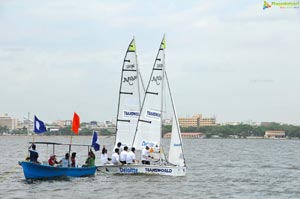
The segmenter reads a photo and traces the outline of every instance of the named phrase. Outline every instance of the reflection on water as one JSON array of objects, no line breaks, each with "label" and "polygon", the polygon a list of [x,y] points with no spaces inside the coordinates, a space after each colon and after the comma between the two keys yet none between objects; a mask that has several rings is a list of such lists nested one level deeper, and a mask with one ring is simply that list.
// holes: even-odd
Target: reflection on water
[{"label": "reflection on water", "polygon": [[[1,136],[0,141],[0,147],[2,154],[2,161],[0,161],[0,198],[38,198],[42,197],[51,198],[55,197],[66,198],[115,198],[119,197],[144,198],[259,198],[299,198],[300,172],[299,147],[300,141],[296,140],[234,140],[226,139],[212,140],[206,139],[192,140],[184,139],[184,148],[187,165],[187,176],[181,177],[136,175],[130,176],[114,175],[98,172],[94,177],[76,178],[71,178],[60,180],[51,180],[25,181],[21,167],[16,163],[26,157],[27,142],[32,138],[22,137],[9,137]],[[35,137],[36,141],[70,142],[70,137]],[[46,160],[52,153],[52,147],[37,145],[42,160]],[[80,147],[73,147],[71,151],[76,151],[78,160],[83,164],[87,155],[87,149]],[[105,144],[111,153],[113,146],[114,138],[99,137],[101,144]],[[73,143],[90,144],[92,137],[73,137]],[[55,148],[58,158],[62,158],[68,149],[61,146]],[[100,162],[100,152],[96,152],[97,158],[96,164]],[[170,140],[162,140],[167,143]]]}]

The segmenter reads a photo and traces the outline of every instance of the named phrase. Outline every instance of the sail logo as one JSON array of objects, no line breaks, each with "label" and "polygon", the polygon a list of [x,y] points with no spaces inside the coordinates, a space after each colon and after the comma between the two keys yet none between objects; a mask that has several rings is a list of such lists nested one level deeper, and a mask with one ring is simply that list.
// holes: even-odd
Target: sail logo
[{"label": "sail logo", "polygon": [[137,168],[133,168],[123,167],[125,168],[120,167],[120,173],[127,174],[134,174],[138,173],[138,169]]},{"label": "sail logo", "polygon": [[179,147],[183,145],[180,143],[174,143],[173,146],[175,147]]},{"label": "sail logo", "polygon": [[149,146],[147,147],[154,148],[155,147],[156,148],[159,146],[155,143],[150,141],[147,141],[143,140],[141,146],[144,147]]},{"label": "sail logo", "polygon": [[161,113],[153,111],[148,110],[147,112],[146,110],[146,116],[147,118],[160,119],[161,115]]},{"label": "sail logo", "polygon": [[159,63],[161,64],[157,64],[156,67],[159,68],[163,68],[163,64]]},{"label": "sail logo", "polygon": [[123,114],[124,117],[137,118],[139,117],[140,113],[136,111],[124,111]]},{"label": "sail logo", "polygon": [[146,172],[159,173],[172,173],[172,169],[160,168],[145,168]]},{"label": "sail logo", "polygon": [[158,75],[160,76],[153,76],[151,81],[156,83],[157,85],[161,85],[160,84],[162,80],[162,76]]},{"label": "sail logo", "polygon": [[130,86],[133,85],[134,82],[137,78],[137,76],[130,76],[128,77],[124,77],[123,82],[124,83],[128,82],[128,83]]},{"label": "sail logo", "polygon": [[129,64],[131,65],[126,65],[126,68],[128,69],[132,69],[136,66],[133,64]]}]

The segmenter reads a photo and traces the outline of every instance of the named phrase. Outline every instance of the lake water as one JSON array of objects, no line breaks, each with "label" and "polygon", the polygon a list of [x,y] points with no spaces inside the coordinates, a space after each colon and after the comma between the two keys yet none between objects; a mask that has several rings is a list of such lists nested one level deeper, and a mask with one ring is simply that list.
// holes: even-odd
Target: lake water
[{"label": "lake water", "polygon": [[[142,175],[129,176],[115,175],[110,175],[98,172],[94,177],[78,178],[72,178],[65,180],[33,181],[25,181],[22,168],[16,164],[25,157],[27,144],[32,138],[26,137],[0,136],[0,146],[2,157],[0,163],[0,198],[121,198],[235,198],[300,198],[300,140],[266,140],[220,139],[183,139],[187,167],[187,175],[183,177],[150,176]],[[34,141],[45,141],[70,142],[70,137],[44,137],[36,136]],[[44,146],[36,145],[42,160],[46,160],[53,150]],[[79,161],[83,162],[87,156],[87,148],[74,147],[72,151],[76,151]],[[73,143],[90,144],[92,137],[73,137]],[[99,137],[101,144],[106,144],[108,149],[112,150],[114,138]],[[62,157],[69,149],[56,147],[56,154]],[[97,162],[99,162],[100,153],[96,152]]]}]

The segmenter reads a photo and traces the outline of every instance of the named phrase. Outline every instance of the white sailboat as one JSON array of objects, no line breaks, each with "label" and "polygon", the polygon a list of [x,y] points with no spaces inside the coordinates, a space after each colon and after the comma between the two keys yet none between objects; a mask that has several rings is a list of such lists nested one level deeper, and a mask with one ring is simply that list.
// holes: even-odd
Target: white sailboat
[{"label": "white sailboat", "polygon": [[[158,161],[151,162],[151,165],[138,164],[122,165],[108,165],[97,167],[102,171],[113,173],[128,174],[149,174],[175,176],[186,176],[186,167],[183,152],[182,139],[175,107],[170,88],[165,68],[165,36],[160,45],[158,52],[147,87],[140,112],[137,122],[135,133],[127,142],[131,140],[130,146],[134,146],[137,150],[141,150],[147,146],[156,149],[159,153]],[[172,106],[173,114],[172,136],[171,138],[169,151],[167,160],[163,153],[161,141],[162,131],[163,108],[164,94],[164,89],[168,88]],[[125,141],[119,140],[123,143]],[[118,128],[120,131],[120,126]]]}]

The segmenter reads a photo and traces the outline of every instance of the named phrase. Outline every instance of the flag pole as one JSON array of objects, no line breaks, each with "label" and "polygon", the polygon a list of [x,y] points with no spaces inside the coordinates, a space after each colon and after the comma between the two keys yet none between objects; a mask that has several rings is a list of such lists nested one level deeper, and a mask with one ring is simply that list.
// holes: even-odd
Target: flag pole
[{"label": "flag pole", "polygon": [[[78,135],[79,131],[80,123],[80,119],[76,112],[74,112],[72,123],[71,129],[74,133]],[[71,149],[72,141],[72,137],[73,137],[71,133],[71,135],[69,149],[69,155],[70,157]],[[68,162],[69,164],[69,159]]]},{"label": "flag pole", "polygon": [[[72,138],[74,136],[71,135],[69,149],[69,157],[71,156],[71,152]],[[68,160],[68,166],[69,164],[70,158]]]},{"label": "flag pole", "polygon": [[[27,134],[29,134],[30,130],[30,112],[28,112],[28,116],[27,120],[28,124]],[[32,141],[33,143],[35,139],[34,138],[34,133],[33,131],[32,137]]]}]

